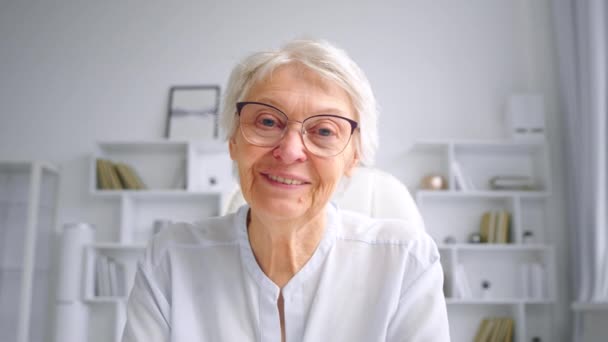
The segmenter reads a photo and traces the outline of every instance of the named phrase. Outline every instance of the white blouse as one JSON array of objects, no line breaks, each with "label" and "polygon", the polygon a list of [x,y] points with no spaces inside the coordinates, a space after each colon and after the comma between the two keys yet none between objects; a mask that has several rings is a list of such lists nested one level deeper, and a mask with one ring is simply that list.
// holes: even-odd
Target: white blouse
[{"label": "white blouse", "polygon": [[[332,341],[364,342],[377,341],[450,341],[443,287],[443,274],[436,245],[423,229],[407,221],[374,219],[328,205],[326,211],[328,216],[326,229],[320,243],[309,261],[282,289],[284,301],[285,333],[287,342],[304,341],[309,342]],[[150,243],[138,268],[127,306],[127,321],[122,342],[139,341],[153,342],[158,341],[236,341],[281,342],[281,333],[277,301],[281,290],[261,271],[250,246],[246,226],[247,206],[242,206],[236,214],[207,219],[196,224],[178,224],[158,234]]]}]

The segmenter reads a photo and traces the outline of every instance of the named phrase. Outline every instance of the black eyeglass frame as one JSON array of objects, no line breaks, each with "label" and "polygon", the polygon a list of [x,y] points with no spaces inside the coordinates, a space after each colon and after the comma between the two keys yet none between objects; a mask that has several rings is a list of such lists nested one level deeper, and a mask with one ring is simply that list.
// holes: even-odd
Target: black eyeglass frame
[{"label": "black eyeglass frame", "polygon": [[250,101],[243,102],[237,102],[236,104],[237,110],[237,114],[240,118],[242,108],[248,104],[254,104],[266,106],[276,110],[282,114],[290,121],[301,123],[303,125],[305,121],[309,120],[309,119],[322,116],[325,117],[331,117],[340,118],[345,120],[349,123],[351,127],[351,131],[350,135],[352,136],[358,127],[358,122],[348,118],[342,116],[331,114],[322,114],[316,115],[309,117],[302,121],[292,120],[282,111],[275,106],[260,102]]},{"label": "black eyeglass frame", "polygon": [[[272,105],[260,102],[250,101],[246,101],[242,102],[236,102],[237,111],[236,113],[240,119],[242,109],[248,104],[254,104],[269,107],[275,110],[284,115],[288,122],[290,121],[300,123],[302,126],[300,133],[302,136],[305,134],[304,127],[304,122],[312,118],[319,117],[333,117],[343,119],[349,123],[351,127],[351,132],[348,140],[342,150],[338,152],[334,155],[324,156],[327,157],[331,157],[339,154],[343,152],[346,147],[350,142],[354,133],[358,128],[358,122],[348,118],[342,116],[331,114],[320,114],[309,117],[302,121],[292,120],[281,110],[276,107]],[[285,134],[286,130],[282,133]]]}]

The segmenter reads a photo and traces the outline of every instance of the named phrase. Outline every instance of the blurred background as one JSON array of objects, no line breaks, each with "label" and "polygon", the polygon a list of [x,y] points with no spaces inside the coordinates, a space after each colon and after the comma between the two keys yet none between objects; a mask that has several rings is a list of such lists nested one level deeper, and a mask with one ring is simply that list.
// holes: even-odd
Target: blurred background
[{"label": "blurred background", "polygon": [[[121,328],[123,299],[102,298],[94,289],[95,256],[102,255],[131,262],[140,251],[133,238],[125,237],[126,222],[149,223],[155,220],[149,213],[171,207],[166,216],[187,206],[186,218],[196,218],[196,208],[212,206],[204,215],[222,211],[207,195],[192,194],[192,202],[168,191],[149,198],[125,195],[117,191],[105,196],[95,185],[95,155],[131,162],[144,181],[163,189],[170,188],[169,176],[162,176],[153,163],[179,163],[206,148],[188,142],[165,145],[170,87],[184,85],[219,85],[222,97],[230,70],[241,58],[258,50],[274,48],[293,38],[323,38],[346,50],[368,76],[381,108],[379,123],[380,144],[375,165],[405,183],[418,201],[421,177],[433,172],[446,178],[450,190],[459,191],[450,158],[462,156],[461,166],[474,178],[490,159],[522,160],[524,165],[535,165],[538,146],[542,149],[540,166],[531,166],[534,176],[543,175],[541,192],[530,197],[512,193],[491,197],[488,206],[483,193],[475,198],[424,198],[427,229],[460,210],[479,213],[506,207],[522,226],[512,228],[523,234],[527,216],[542,215],[536,247],[513,247],[486,253],[463,245],[475,229],[455,231],[457,247],[448,247],[445,235],[436,235],[446,267],[446,295],[455,299],[448,305],[453,341],[472,340],[484,318],[507,317],[514,319],[516,341],[572,341],[599,341],[606,337],[607,298],[585,293],[573,278],[598,279],[608,267],[598,264],[588,276],[581,276],[581,263],[598,261],[577,258],[572,235],[577,233],[567,198],[577,198],[569,187],[577,173],[568,169],[585,161],[570,159],[576,150],[568,130],[578,105],[585,101],[599,105],[605,135],[605,54],[599,53],[600,69],[586,69],[586,75],[603,74],[603,78],[593,80],[604,97],[569,101],[567,94],[583,94],[582,90],[564,90],[561,84],[580,85],[580,81],[564,82],[564,76],[575,77],[586,62],[562,57],[579,49],[568,40],[584,35],[562,25],[590,22],[583,15],[606,9],[599,1],[568,1],[528,0],[407,1],[176,1],[101,2],[61,0],[44,2],[2,0],[0,6],[0,160],[5,161],[4,189],[0,251],[15,243],[27,245],[18,251],[36,251],[27,234],[13,241],[8,231],[39,214],[22,209],[23,218],[11,221],[9,186],[16,173],[24,174],[27,191],[44,182],[46,172],[56,181],[56,200],[51,198],[52,216],[47,286],[36,286],[36,276],[23,287],[23,272],[36,273],[33,264],[18,258],[21,266],[5,266],[0,281],[0,336],[14,336],[5,341],[17,341],[16,318],[30,316],[15,311],[41,300],[49,305],[27,310],[38,312],[19,327],[30,332],[26,340],[51,341],[57,336],[76,336],[89,341],[115,341]],[[539,261],[545,266],[546,297],[539,301],[515,298],[521,282],[520,270],[514,267],[509,300],[477,300],[479,272],[492,266],[493,257],[501,266],[510,260]],[[532,96],[541,103],[543,136],[536,142],[513,143],[512,127],[507,120],[519,95]],[[73,221],[95,225],[82,253],[63,257],[60,233]],[[456,294],[457,264],[466,263],[473,298]],[[81,270],[69,276],[75,295],[58,296],[64,286],[57,276],[63,267]],[[600,174],[587,174],[588,181],[605,180],[597,186],[605,188],[606,148]],[[8,285],[10,267],[22,270],[15,289]],[[605,222],[606,191],[594,198],[604,205],[604,213],[591,212]],[[605,225],[597,237],[594,242],[606,242]],[[57,325],[71,321],[75,324],[57,333]],[[524,244],[520,235],[510,237],[514,245]],[[8,311],[5,305],[11,298],[20,300]],[[45,167],[28,161],[47,161],[55,167]],[[600,22],[605,50],[605,20]],[[583,39],[585,47],[594,46],[593,39]],[[478,259],[490,259],[490,264],[478,265]],[[594,247],[595,258],[606,254]],[[72,311],[63,306],[76,304],[81,305]],[[9,161],[26,161],[12,168]]]}]

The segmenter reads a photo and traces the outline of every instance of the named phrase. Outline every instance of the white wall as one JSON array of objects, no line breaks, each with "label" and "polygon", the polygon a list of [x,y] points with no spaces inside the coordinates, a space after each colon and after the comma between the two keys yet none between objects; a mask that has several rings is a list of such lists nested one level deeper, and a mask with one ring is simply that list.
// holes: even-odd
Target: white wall
[{"label": "white wall", "polygon": [[503,137],[502,118],[504,102],[509,93],[525,91],[541,92],[546,96],[549,134],[553,153],[555,195],[551,201],[551,218],[558,247],[558,268],[562,269],[557,336],[567,336],[569,319],[565,302],[568,289],[563,200],[558,109],[556,105],[556,77],[548,0],[388,1],[247,1],[133,2],[59,0],[51,2],[4,1],[0,5],[0,159],[48,159],[62,166],[62,180],[59,222],[86,221],[98,224],[98,239],[109,239],[113,234],[113,207],[109,202],[91,199],[87,193],[87,157],[97,140],[159,138],[163,136],[169,86],[180,84],[218,83],[224,86],[230,68],[247,53],[263,48],[275,47],[288,39],[298,37],[323,37],[346,49],[367,73],[382,108],[380,123],[381,148],[378,154],[378,165],[392,172],[411,186],[416,181],[408,178],[407,149],[414,140],[438,138],[490,139]]}]

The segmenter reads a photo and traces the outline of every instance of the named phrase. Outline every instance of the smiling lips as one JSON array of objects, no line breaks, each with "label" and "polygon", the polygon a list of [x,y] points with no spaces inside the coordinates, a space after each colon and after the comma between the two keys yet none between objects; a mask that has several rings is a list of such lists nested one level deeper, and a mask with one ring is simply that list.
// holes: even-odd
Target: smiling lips
[{"label": "smiling lips", "polygon": [[276,182],[277,182],[288,185],[301,185],[307,183],[302,181],[294,179],[284,178],[282,177],[269,174],[265,174],[266,177]]}]

